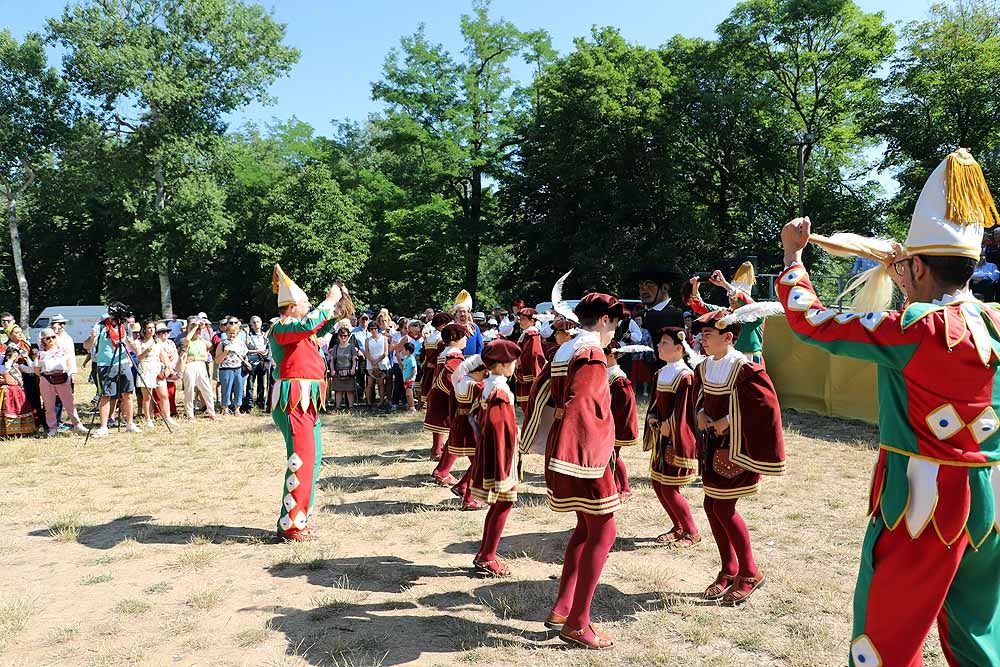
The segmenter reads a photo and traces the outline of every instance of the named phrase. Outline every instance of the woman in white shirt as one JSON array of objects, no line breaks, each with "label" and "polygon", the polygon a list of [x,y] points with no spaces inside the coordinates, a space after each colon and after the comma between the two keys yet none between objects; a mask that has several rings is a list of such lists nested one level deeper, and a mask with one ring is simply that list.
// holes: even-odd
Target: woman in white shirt
[{"label": "woman in white shirt", "polygon": [[378,394],[381,402],[385,405],[387,398],[385,392],[387,373],[390,367],[388,355],[389,349],[388,341],[376,322],[371,322],[368,326],[369,335],[365,342],[365,356],[368,368],[368,375],[366,393],[366,397],[369,407],[373,407],[376,385],[378,388]]},{"label": "woman in white shirt", "polygon": [[[136,385],[141,389],[141,414],[145,416],[147,429],[154,428],[153,398],[155,393],[158,407],[168,406],[168,397],[164,369],[169,365],[170,361],[165,352],[163,345],[155,335],[156,324],[152,322],[145,322],[143,326],[140,340],[134,345],[138,361],[137,368],[137,380]],[[169,414],[160,414],[170,427],[175,424]]]},{"label": "woman in white shirt", "polygon": [[41,332],[39,353],[34,362],[34,370],[39,377],[39,389],[46,408],[47,434],[50,438],[56,436],[58,424],[54,407],[58,396],[64,408],[69,415],[74,432],[85,433],[88,431],[82,424],[74,403],[70,379],[74,360],[68,358],[64,349],[58,344],[55,332],[49,327]]}]

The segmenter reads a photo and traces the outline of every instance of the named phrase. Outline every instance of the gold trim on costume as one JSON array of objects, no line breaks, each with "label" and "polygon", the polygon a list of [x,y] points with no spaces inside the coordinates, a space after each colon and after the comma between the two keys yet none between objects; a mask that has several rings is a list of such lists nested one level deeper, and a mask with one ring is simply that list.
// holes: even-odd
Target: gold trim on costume
[{"label": "gold trim on costume", "polygon": [[548,466],[549,470],[572,477],[582,479],[600,479],[604,475],[607,465],[603,465],[598,467],[589,467],[559,460],[555,458],[550,458]]},{"label": "gold trim on costume", "polygon": [[1000,465],[1000,461],[972,462],[962,462],[950,460],[939,459],[915,453],[881,443],[879,447],[890,452],[939,464],[939,465],[959,467],[991,467]]},{"label": "gold trim on costume", "polygon": [[760,483],[758,482],[752,485],[744,487],[739,487],[731,489],[717,489],[707,486],[703,486],[704,494],[709,497],[722,500],[744,497],[757,494],[759,490]]}]

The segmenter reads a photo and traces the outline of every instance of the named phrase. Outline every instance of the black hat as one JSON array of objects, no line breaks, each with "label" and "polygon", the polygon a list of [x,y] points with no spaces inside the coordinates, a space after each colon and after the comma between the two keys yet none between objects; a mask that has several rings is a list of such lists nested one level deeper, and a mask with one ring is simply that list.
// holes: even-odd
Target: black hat
[{"label": "black hat", "polygon": [[645,265],[630,274],[630,280],[637,282],[648,280],[656,282],[660,284],[665,283],[674,283],[678,281],[682,278],[681,274],[669,268],[653,265]]}]

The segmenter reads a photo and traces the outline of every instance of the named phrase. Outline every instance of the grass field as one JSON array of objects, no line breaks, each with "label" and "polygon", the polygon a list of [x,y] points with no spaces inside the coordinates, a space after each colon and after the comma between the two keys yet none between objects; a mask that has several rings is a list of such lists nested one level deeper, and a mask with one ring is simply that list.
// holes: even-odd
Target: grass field
[{"label": "grass field", "polygon": [[[481,579],[470,572],[485,513],[459,511],[459,501],[446,490],[428,485],[430,440],[414,416],[324,415],[325,454],[317,499],[319,541],[303,544],[272,544],[284,464],[283,443],[266,415],[184,423],[171,435],[163,428],[136,436],[120,434],[84,445],[81,437],[0,441],[0,563],[5,579],[0,594],[0,661],[4,665],[401,665],[754,665],[845,665],[850,631],[850,604],[865,519],[863,515],[876,431],[864,425],[786,413],[788,475],[764,480],[762,495],[740,503],[769,583],[744,608],[723,608],[698,597],[718,570],[718,557],[700,506],[700,488],[684,489],[706,538],[697,548],[677,552],[652,543],[669,525],[649,486],[645,455],[634,448],[625,452],[636,496],[617,516],[619,535],[595,598],[595,618],[619,643],[614,652],[594,654],[569,650],[540,624],[554,600],[563,548],[575,519],[546,508],[540,458],[529,458],[520,497],[501,544],[501,555],[509,559],[514,576],[505,580]],[[944,665],[934,638],[927,647],[927,665]]]}]

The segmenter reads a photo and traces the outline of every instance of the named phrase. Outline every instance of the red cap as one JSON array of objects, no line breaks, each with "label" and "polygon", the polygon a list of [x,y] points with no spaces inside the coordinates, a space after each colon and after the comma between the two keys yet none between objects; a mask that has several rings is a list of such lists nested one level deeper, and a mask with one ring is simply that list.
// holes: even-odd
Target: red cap
[{"label": "red cap", "polygon": [[512,307],[514,309],[518,309],[518,310],[524,307],[525,303],[522,299],[518,299],[513,302]]},{"label": "red cap", "polygon": [[505,339],[497,339],[488,343],[485,347],[481,357],[484,363],[488,366],[501,363],[508,363],[519,358],[520,354],[520,347],[515,343]]},{"label": "red cap", "polygon": [[446,325],[441,331],[442,340],[446,343],[455,342],[468,335],[468,331],[466,327],[457,323],[452,322]]},{"label": "red cap", "polygon": [[522,308],[518,311],[518,317],[525,317],[531,319],[535,319],[537,312],[534,308],[526,307]]},{"label": "red cap", "polygon": [[553,331],[559,331],[566,332],[577,328],[578,324],[564,317],[560,317],[553,320],[551,327]]},{"label": "red cap", "polygon": [[593,292],[584,296],[573,310],[580,319],[596,319],[604,315],[608,315],[611,320],[621,320],[624,316],[624,305],[616,298],[607,294]]},{"label": "red cap", "polygon": [[432,326],[436,328],[440,327],[454,320],[451,314],[444,312],[439,312],[434,315],[431,320]]},{"label": "red cap", "polygon": [[670,326],[661,328],[656,334],[656,338],[655,338],[657,345],[663,336],[668,336],[674,345],[680,345],[687,337],[687,333],[683,328]]}]

